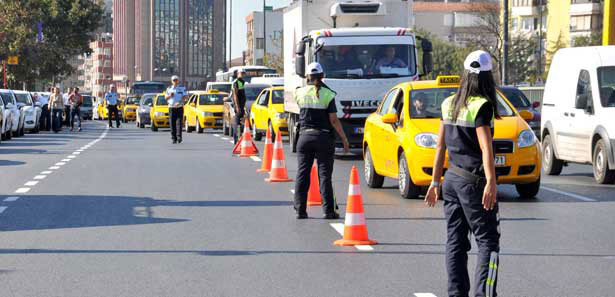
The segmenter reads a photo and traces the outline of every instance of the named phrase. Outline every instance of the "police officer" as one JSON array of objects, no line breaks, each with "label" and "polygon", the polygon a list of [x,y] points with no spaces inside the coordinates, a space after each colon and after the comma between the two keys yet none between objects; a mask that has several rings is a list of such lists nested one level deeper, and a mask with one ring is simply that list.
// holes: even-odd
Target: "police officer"
[{"label": "police officer", "polygon": [[335,100],[336,93],[330,89],[322,82],[323,74],[323,67],[318,63],[312,63],[307,67],[308,85],[295,91],[295,99],[300,109],[299,123],[300,127],[300,134],[297,145],[298,170],[296,180],[294,201],[297,219],[303,219],[307,218],[306,204],[308,191],[310,186],[310,179],[311,169],[316,157],[318,164],[318,171],[321,193],[323,200],[323,209],[325,214],[324,219],[338,219],[339,215],[335,210],[335,204],[332,183],[332,177],[335,149],[335,130],[342,141],[345,153],[349,153],[349,143],[337,117],[337,110]]},{"label": "police officer", "polygon": [[[474,288],[475,296],[496,296],[497,272],[500,234],[493,146],[493,120],[498,117],[497,108],[496,85],[491,71],[492,67],[490,55],[484,51],[475,51],[468,56],[463,64],[465,69],[458,92],[445,100],[442,104],[442,120],[434,165],[433,180],[425,198],[426,204],[433,207],[442,195],[444,202],[444,209],[447,225],[446,263],[448,275],[448,296],[469,296],[470,284],[467,268],[467,253],[471,247],[469,232],[474,235],[478,248],[478,254]],[[441,187],[440,180],[442,175],[445,152],[448,147],[449,165]]]},{"label": "police officer", "polygon": [[241,135],[241,131],[242,120],[245,114],[245,106],[246,102],[245,85],[246,84],[243,78],[245,72],[244,68],[237,71],[236,79],[232,82],[232,98],[235,108],[235,119],[234,140],[236,144]]},{"label": "police officer", "polygon": [[173,75],[171,79],[173,85],[167,88],[165,97],[168,103],[169,109],[170,122],[172,142],[174,144],[183,142],[182,141],[183,108],[184,101],[188,98],[188,94],[186,88],[179,85],[179,76]]},{"label": "police officer", "polygon": [[108,126],[109,128],[113,128],[112,119],[112,117],[115,117],[116,123],[116,127],[119,128],[120,126],[120,121],[119,114],[117,106],[118,102],[118,98],[119,96],[116,89],[115,85],[110,85],[110,91],[105,94],[105,100],[107,105],[108,113]]}]

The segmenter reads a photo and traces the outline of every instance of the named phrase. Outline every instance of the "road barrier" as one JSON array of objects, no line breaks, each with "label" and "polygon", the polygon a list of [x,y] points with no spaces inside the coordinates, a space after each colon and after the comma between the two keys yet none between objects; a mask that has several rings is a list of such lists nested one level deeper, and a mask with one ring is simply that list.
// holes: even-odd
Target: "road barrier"
[{"label": "road barrier", "polygon": [[310,181],[310,185],[308,193],[307,206],[317,206],[322,205],[322,200],[320,191],[319,180],[318,172],[316,164],[313,164],[311,172]]},{"label": "road barrier", "polygon": [[282,138],[279,129],[278,131],[275,140],[273,157],[271,169],[270,173],[270,177],[265,179],[265,181],[270,182],[290,182],[294,180],[289,179],[287,169],[285,164],[285,160],[282,142]]},{"label": "road barrier", "polygon": [[374,245],[378,242],[369,239],[364,212],[357,168],[353,166],[351,171],[345,219],[343,239],[338,240],[334,242],[335,245],[340,246],[369,245]]},{"label": "road barrier", "polygon": [[245,121],[245,126],[243,135],[240,138],[234,148],[232,153],[235,155],[239,154],[239,156],[243,158],[245,157],[258,156],[258,149],[256,145],[252,139],[249,127],[249,123],[247,119]]},{"label": "road barrier", "polygon": [[271,170],[272,159],[273,151],[273,146],[270,129],[267,129],[265,144],[264,151],[261,168],[256,171],[259,172],[265,172],[269,173]]}]

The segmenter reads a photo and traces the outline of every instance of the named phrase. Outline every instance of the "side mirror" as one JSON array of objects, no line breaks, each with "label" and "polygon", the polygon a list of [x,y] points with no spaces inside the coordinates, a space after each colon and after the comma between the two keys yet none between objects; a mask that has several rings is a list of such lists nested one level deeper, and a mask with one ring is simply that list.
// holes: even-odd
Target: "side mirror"
[{"label": "side mirror", "polygon": [[540,102],[536,101],[534,103],[533,101],[532,107],[535,108],[539,108],[540,106]]},{"label": "side mirror", "polygon": [[149,102],[151,103],[147,103],[147,106],[152,107],[153,105],[153,103]]},{"label": "side mirror", "polygon": [[297,54],[295,57],[295,70],[296,74],[302,78],[305,78],[305,57],[306,56]]},{"label": "side mirror", "polygon": [[191,108],[192,107],[196,107],[196,103],[192,102],[194,103],[190,103]]},{"label": "side mirror", "polygon": [[578,109],[584,109],[584,111],[587,107],[588,100],[588,96],[586,95],[577,95],[575,101],[575,108]]},{"label": "side mirror", "polygon": [[396,114],[386,114],[382,116],[382,122],[388,124],[395,124],[398,122],[398,118]]},{"label": "side mirror", "polygon": [[533,120],[534,116],[535,115],[531,112],[524,110],[519,112],[520,117],[526,121],[530,121]]},{"label": "side mirror", "polygon": [[433,70],[433,47],[432,43],[428,40],[424,38],[421,41],[421,45],[423,53],[422,61],[423,63],[423,74],[426,75],[432,72]]}]

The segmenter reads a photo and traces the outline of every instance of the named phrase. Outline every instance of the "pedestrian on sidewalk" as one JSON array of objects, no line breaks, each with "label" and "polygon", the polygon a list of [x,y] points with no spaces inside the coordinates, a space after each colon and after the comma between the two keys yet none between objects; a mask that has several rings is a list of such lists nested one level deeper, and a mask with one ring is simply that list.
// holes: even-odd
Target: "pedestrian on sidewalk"
[{"label": "pedestrian on sidewalk", "polygon": [[[475,276],[474,296],[496,297],[499,244],[500,234],[493,146],[494,118],[499,118],[497,108],[496,86],[492,73],[491,55],[484,51],[474,51],[464,61],[464,73],[457,93],[443,101],[441,107],[443,120],[440,126],[433,173],[433,180],[428,190],[425,201],[428,206],[433,207],[441,196],[444,200],[444,210],[447,226],[446,263],[448,275],[448,296],[469,296],[470,282],[467,268],[468,252],[471,248],[470,231],[474,235],[478,248],[478,252]],[[440,184],[447,148],[449,158],[448,167],[441,187]]]},{"label": "pedestrian on sidewalk", "polygon": [[79,93],[79,87],[75,88],[73,94],[72,93],[69,97],[70,109],[71,110],[70,117],[71,126],[70,131],[73,131],[75,122],[75,117],[77,118],[78,124],[78,131],[79,133],[82,129],[81,124],[81,117],[80,108],[83,103],[83,99],[81,95]]},{"label": "pedestrian on sidewalk", "polygon": [[41,115],[39,119],[39,130],[42,131],[49,131],[50,129],[50,116],[49,101],[49,97],[42,93],[39,93],[37,97],[36,98],[37,102],[39,102],[41,106]]},{"label": "pedestrian on sidewalk", "polygon": [[308,85],[295,91],[295,99],[300,109],[299,123],[300,131],[297,147],[298,170],[296,180],[294,201],[297,219],[307,219],[307,198],[310,185],[311,169],[316,158],[318,165],[318,172],[325,219],[338,219],[339,215],[335,210],[335,202],[332,184],[332,177],[335,149],[335,131],[342,140],[345,154],[349,152],[349,143],[337,116],[337,111],[335,99],[336,93],[323,83],[324,72],[322,66],[318,63],[312,63],[307,67]]},{"label": "pedestrian on sidewalk", "polygon": [[63,96],[60,92],[60,89],[57,87],[53,87],[53,92],[50,97],[49,102],[49,106],[51,110],[52,116],[52,129],[54,133],[58,133],[61,129],[62,125],[62,114],[64,111],[64,100]]},{"label": "pedestrian on sidewalk", "polygon": [[117,106],[118,102],[118,98],[119,96],[116,89],[115,85],[111,84],[113,85],[110,85],[110,91],[105,94],[105,100],[107,105],[108,113],[108,126],[109,128],[113,128],[112,119],[114,116],[116,123],[116,127],[119,128],[120,126],[120,119],[118,110]]},{"label": "pedestrian on sidewalk", "polygon": [[170,123],[172,142],[174,144],[183,142],[182,141],[183,107],[184,103],[188,98],[188,94],[186,88],[179,85],[179,78],[176,74],[171,77],[172,85],[166,91],[165,99],[167,100],[169,108]]},{"label": "pedestrian on sidewalk", "polygon": [[63,125],[69,127],[70,125],[70,121],[71,123],[70,117],[71,113],[71,109],[70,105],[69,100],[70,95],[73,93],[73,88],[71,87],[72,88],[68,88],[67,93],[63,94],[64,114],[65,115]]}]

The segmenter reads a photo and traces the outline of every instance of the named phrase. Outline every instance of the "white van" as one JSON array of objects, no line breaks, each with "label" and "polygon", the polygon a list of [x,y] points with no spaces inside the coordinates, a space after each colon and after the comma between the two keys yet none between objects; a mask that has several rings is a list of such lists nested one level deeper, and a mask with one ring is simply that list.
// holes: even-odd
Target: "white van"
[{"label": "white van", "polygon": [[559,50],[553,58],[545,88],[543,101],[541,125],[543,152],[543,170],[550,175],[559,175],[565,162],[586,163],[593,165],[594,179],[601,184],[612,183],[615,179],[615,46],[598,46],[594,47],[566,48]]}]

